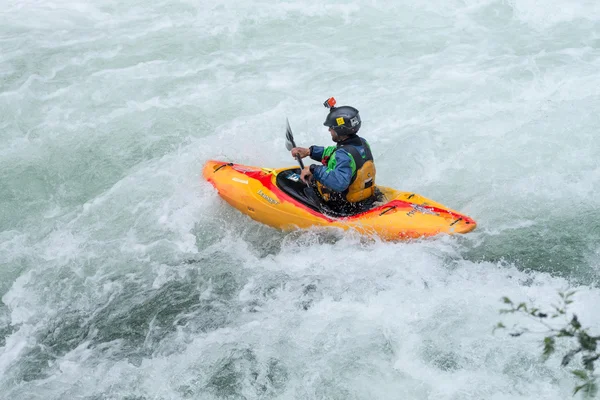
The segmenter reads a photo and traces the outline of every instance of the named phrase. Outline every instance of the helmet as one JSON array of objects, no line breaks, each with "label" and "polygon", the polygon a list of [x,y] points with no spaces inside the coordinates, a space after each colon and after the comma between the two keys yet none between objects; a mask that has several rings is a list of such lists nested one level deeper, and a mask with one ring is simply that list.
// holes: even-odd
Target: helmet
[{"label": "helmet", "polygon": [[333,128],[336,133],[340,135],[349,135],[356,134],[359,130],[361,126],[361,120],[358,109],[348,106],[344,106],[340,107],[331,107],[330,111],[323,125],[328,127]]}]

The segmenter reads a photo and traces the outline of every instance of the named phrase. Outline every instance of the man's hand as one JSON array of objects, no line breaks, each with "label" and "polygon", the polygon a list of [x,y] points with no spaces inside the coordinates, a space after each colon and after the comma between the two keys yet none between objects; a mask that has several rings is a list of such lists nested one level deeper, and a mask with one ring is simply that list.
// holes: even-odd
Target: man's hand
[{"label": "man's hand", "polygon": [[293,149],[292,147],[291,153],[294,158],[296,158],[296,156],[300,156],[300,158],[304,158],[309,156],[310,154],[310,150],[309,148],[295,147]]},{"label": "man's hand", "polygon": [[312,179],[313,176],[310,170],[309,166],[305,166],[302,170],[300,176],[301,180],[308,184],[309,184]]}]

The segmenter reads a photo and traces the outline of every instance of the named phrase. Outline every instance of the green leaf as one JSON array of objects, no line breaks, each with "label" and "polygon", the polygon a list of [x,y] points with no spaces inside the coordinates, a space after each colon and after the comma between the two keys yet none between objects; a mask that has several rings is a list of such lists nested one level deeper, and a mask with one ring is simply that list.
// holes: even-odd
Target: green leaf
[{"label": "green leaf", "polygon": [[593,372],[595,368],[594,364],[595,362],[600,356],[599,354],[596,354],[592,356],[586,356],[582,357],[582,361],[586,370]]},{"label": "green leaf", "polygon": [[523,303],[519,303],[518,307],[515,309],[518,311],[522,309],[526,312],[528,311],[527,308],[527,307],[526,303],[522,302]]},{"label": "green leaf", "polygon": [[592,398],[596,396],[598,390],[597,387],[596,383],[592,381],[588,381],[590,382],[587,382],[582,385],[577,386],[574,390],[573,396],[574,395],[579,391],[582,390],[585,397],[588,398]]},{"label": "green leaf", "polygon": [[566,313],[565,310],[555,305],[552,305],[552,306],[555,310],[558,315],[564,315]]},{"label": "green leaf", "polygon": [[581,328],[581,325],[579,321],[578,320],[577,316],[574,314],[570,323],[571,326],[576,330]]},{"label": "green leaf", "polygon": [[501,298],[503,299],[502,300],[504,304],[513,304],[511,300],[507,297],[505,296]]},{"label": "green leaf", "polygon": [[582,370],[574,370],[570,372],[582,380],[586,380],[588,379],[588,375],[586,371]]},{"label": "green leaf", "polygon": [[502,329],[506,328],[504,324],[502,322],[498,322],[496,326],[494,328],[492,332],[493,333],[498,329]]},{"label": "green leaf", "polygon": [[595,351],[597,347],[597,339],[588,335],[585,331],[581,331],[578,335],[578,341],[580,345],[584,350],[591,351]]},{"label": "green leaf", "polygon": [[563,367],[568,365],[575,354],[579,353],[582,349],[580,348],[569,351],[565,356],[564,356],[561,362],[561,366],[563,366]]},{"label": "green leaf", "polygon": [[555,336],[560,337],[573,337],[574,335],[575,334],[568,330],[564,328],[559,331],[559,333]]},{"label": "green leaf", "polygon": [[555,339],[552,337],[545,337],[544,340],[544,344],[543,355],[544,359],[547,359],[555,350]]}]

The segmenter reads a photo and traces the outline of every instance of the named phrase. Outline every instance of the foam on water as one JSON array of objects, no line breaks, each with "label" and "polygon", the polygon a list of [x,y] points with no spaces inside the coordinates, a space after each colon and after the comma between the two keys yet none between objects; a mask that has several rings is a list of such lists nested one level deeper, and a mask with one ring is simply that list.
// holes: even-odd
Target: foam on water
[{"label": "foam on water", "polygon": [[[0,392],[11,399],[140,398],[538,399],[570,398],[575,381],[556,357],[543,364],[540,359],[539,334],[513,339],[491,330],[500,319],[501,296],[548,305],[557,300],[557,290],[578,289],[573,308],[586,325],[598,328],[600,321],[593,311],[600,295],[596,285],[600,266],[599,146],[595,146],[600,102],[600,6],[593,1],[476,1],[230,2],[86,3],[68,0],[49,2],[8,2],[0,19],[0,321]],[[375,152],[379,183],[422,194],[475,217],[479,228],[468,236],[389,244],[337,231],[278,232],[256,223],[227,206],[199,174],[206,159],[220,159],[273,168],[295,162],[284,149],[284,120],[289,116],[298,145],[326,144],[321,102],[330,95],[361,110],[364,134]],[[504,317],[505,324],[529,322]]]}]

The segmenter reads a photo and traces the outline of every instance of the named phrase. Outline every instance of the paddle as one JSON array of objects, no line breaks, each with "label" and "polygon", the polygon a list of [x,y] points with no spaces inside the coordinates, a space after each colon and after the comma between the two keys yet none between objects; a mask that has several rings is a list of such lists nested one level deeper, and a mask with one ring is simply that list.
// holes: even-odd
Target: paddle
[{"label": "paddle", "polygon": [[[289,124],[289,121],[286,117],[286,146],[287,150],[291,151],[296,145],[293,136],[291,128]],[[299,155],[296,155],[296,158],[300,166],[302,172],[303,168],[304,170],[304,165],[302,159]],[[307,186],[310,186],[310,183],[306,182],[305,182]]]},{"label": "paddle", "polygon": [[[286,146],[287,150],[291,151],[293,149],[292,148],[296,147],[291,128],[289,124],[289,121],[286,117]],[[296,158],[302,170],[303,168],[304,170],[304,165],[302,159],[299,155],[296,155]]]}]

